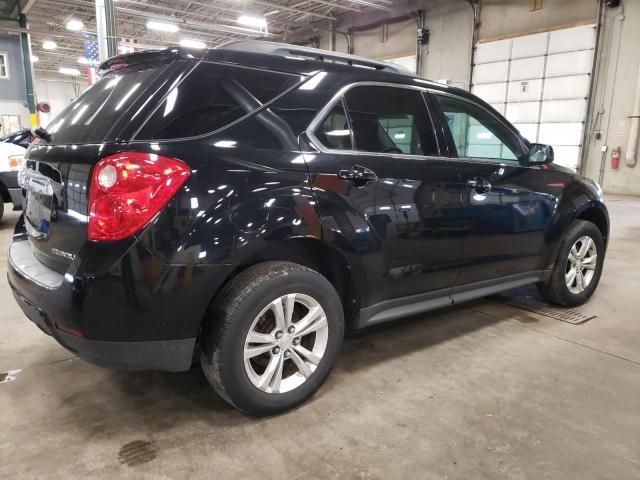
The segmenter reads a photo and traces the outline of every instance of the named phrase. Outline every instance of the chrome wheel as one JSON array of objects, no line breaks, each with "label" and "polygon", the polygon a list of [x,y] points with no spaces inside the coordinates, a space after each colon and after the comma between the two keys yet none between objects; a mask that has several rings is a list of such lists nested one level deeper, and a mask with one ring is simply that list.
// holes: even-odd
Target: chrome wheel
[{"label": "chrome wheel", "polygon": [[584,291],[589,285],[594,277],[597,264],[597,250],[596,245],[592,238],[588,236],[583,236],[576,241],[570,250],[565,271],[565,280],[568,288],[573,294],[578,294]]},{"label": "chrome wheel", "polygon": [[298,293],[291,293],[280,297],[269,303],[257,316],[249,329],[244,346],[244,360],[245,370],[253,385],[264,392],[276,394],[290,391],[298,387],[306,381],[318,367],[326,350],[328,337],[328,323],[324,310],[318,302],[310,296]]}]

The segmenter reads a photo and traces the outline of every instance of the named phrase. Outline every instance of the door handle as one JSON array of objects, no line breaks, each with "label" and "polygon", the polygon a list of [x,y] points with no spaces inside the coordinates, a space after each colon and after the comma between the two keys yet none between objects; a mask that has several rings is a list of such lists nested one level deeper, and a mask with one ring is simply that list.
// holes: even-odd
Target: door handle
[{"label": "door handle", "polygon": [[479,193],[487,192],[492,190],[492,185],[487,180],[480,177],[475,177],[477,178],[466,180],[467,187]]},{"label": "door handle", "polygon": [[338,177],[342,179],[351,181],[358,185],[363,185],[369,182],[377,180],[377,176],[374,171],[359,165],[355,165],[347,170],[339,170]]}]

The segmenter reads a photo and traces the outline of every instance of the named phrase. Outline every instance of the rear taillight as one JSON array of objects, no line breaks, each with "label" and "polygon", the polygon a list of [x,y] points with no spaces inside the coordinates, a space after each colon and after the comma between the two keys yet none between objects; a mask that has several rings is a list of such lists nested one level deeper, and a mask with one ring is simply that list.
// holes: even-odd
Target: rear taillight
[{"label": "rear taillight", "polygon": [[162,209],[189,177],[190,169],[180,161],[154,154],[137,152],[124,152],[103,158],[94,166],[89,195],[89,218],[87,235],[90,240],[118,240],[131,236],[143,227]]}]

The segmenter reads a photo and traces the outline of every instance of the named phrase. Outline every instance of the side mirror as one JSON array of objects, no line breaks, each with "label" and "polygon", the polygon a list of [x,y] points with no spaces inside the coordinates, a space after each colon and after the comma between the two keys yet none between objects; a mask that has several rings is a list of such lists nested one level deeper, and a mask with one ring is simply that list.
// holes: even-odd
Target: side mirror
[{"label": "side mirror", "polygon": [[531,143],[528,155],[528,165],[539,165],[546,164],[550,163],[554,161],[554,151],[552,146],[543,144]]}]

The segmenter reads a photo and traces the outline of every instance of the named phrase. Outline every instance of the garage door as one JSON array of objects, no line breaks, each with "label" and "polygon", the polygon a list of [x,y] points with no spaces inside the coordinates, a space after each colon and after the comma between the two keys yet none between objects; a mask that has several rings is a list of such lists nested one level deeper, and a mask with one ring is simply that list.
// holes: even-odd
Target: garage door
[{"label": "garage door", "polygon": [[393,63],[404,67],[413,73],[415,73],[416,63],[416,55],[409,55],[405,56],[391,58],[387,58],[382,60]]},{"label": "garage door", "polygon": [[554,147],[557,163],[578,170],[583,132],[586,118],[588,98],[596,37],[595,24],[518,37],[511,39],[476,44],[472,92],[481,97],[509,119],[529,141],[550,144]]}]

